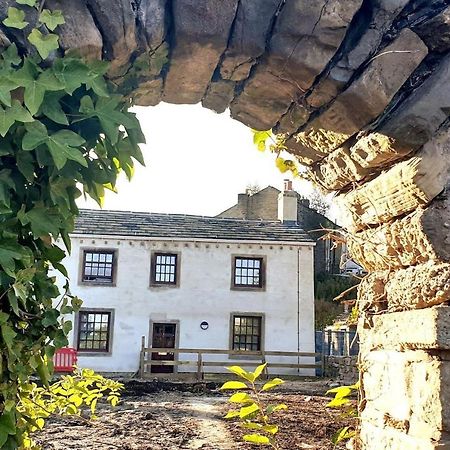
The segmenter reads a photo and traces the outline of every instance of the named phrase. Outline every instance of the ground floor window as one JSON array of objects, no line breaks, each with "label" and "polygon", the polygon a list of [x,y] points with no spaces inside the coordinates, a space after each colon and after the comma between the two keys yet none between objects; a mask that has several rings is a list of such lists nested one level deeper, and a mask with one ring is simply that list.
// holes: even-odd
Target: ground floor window
[{"label": "ground floor window", "polygon": [[252,315],[232,315],[232,349],[238,351],[261,351],[262,347],[262,316]]},{"label": "ground floor window", "polygon": [[79,313],[77,341],[77,349],[82,352],[110,352],[111,336],[111,325],[112,311],[90,310],[81,310]]}]

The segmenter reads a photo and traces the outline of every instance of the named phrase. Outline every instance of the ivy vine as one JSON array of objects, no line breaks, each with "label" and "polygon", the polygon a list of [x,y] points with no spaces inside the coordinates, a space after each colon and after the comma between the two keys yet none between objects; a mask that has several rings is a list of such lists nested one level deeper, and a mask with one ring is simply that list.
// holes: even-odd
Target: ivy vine
[{"label": "ivy vine", "polygon": [[[29,409],[20,408],[31,375],[38,374],[43,384],[48,384],[52,371],[52,358],[55,350],[68,344],[67,335],[73,325],[64,317],[79,309],[81,301],[70,294],[68,280],[61,294],[55,283],[55,271],[59,271],[67,280],[68,275],[62,261],[70,249],[70,236],[78,210],[75,200],[82,195],[88,195],[101,204],[105,189],[114,190],[118,174],[122,171],[131,179],[135,161],[144,162],[138,144],[145,142],[138,120],[129,110],[131,101],[122,97],[105,77],[109,65],[102,61],[86,61],[74,55],[65,55],[59,50],[57,28],[65,22],[61,11],[50,11],[34,0],[17,0],[17,7],[9,7],[7,16],[3,23],[6,27],[22,29],[29,25],[30,10],[38,9],[37,20],[27,39],[37,50],[36,55],[26,55],[13,44],[0,53],[0,449],[30,448],[29,432],[39,426]],[[65,248],[56,244],[61,237]]]}]

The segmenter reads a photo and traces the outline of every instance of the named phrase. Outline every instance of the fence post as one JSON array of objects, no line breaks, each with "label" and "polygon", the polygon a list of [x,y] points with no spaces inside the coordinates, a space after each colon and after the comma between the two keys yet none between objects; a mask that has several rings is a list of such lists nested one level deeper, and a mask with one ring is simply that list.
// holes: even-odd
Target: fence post
[{"label": "fence post", "polygon": [[197,371],[197,379],[198,381],[202,381],[203,377],[202,369],[203,367],[202,354],[201,352],[198,352]]},{"label": "fence post", "polygon": [[144,378],[145,370],[145,336],[142,336],[141,342],[140,361],[139,370],[139,374],[140,378]]},{"label": "fence post", "polygon": [[325,351],[326,353],[325,344],[325,329],[322,333],[322,342],[321,361],[321,375],[324,379],[325,375]]}]

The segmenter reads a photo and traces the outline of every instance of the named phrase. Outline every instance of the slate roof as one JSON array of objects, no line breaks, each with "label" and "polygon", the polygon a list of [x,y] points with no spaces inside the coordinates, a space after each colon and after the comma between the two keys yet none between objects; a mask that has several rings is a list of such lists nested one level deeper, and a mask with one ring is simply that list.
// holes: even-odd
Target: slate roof
[{"label": "slate roof", "polygon": [[71,235],[129,236],[176,239],[202,239],[240,241],[256,241],[313,242],[307,233],[295,224],[284,224],[278,221],[255,221],[173,214],[165,214],[103,210],[92,210],[82,209],[76,222],[75,230]]}]

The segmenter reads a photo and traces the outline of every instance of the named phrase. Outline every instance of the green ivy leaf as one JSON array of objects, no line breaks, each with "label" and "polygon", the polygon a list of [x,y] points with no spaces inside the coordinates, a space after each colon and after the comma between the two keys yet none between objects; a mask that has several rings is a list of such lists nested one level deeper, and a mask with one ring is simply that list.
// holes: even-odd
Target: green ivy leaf
[{"label": "green ivy leaf", "polygon": [[5,137],[12,125],[17,121],[25,123],[32,122],[35,120],[33,118],[17,100],[12,102],[12,107],[8,108],[9,107],[3,108],[0,105],[0,136]]},{"label": "green ivy leaf", "polygon": [[23,257],[23,250],[21,246],[16,242],[12,240],[2,240],[0,246],[0,266],[4,269],[6,273],[10,274],[14,271],[15,267],[15,260],[21,260]]},{"label": "green ivy leaf", "polygon": [[14,7],[9,7],[8,10],[8,17],[3,20],[3,24],[10,28],[22,29],[26,27],[29,23],[29,22],[24,21],[25,16],[25,12]]},{"label": "green ivy leaf", "polygon": [[47,28],[53,31],[60,25],[64,24],[65,20],[61,10],[57,10],[51,11],[47,9],[44,9],[41,13],[39,17],[39,21],[45,24]]},{"label": "green ivy leaf", "polygon": [[16,3],[24,5],[29,5],[27,6],[34,7],[36,4],[37,0],[16,0]]},{"label": "green ivy leaf", "polygon": [[47,59],[51,52],[57,50],[59,47],[58,41],[60,36],[51,33],[47,35],[43,35],[38,29],[33,29],[28,38],[29,42],[36,47],[39,54],[44,60]]},{"label": "green ivy leaf", "polygon": [[77,58],[62,58],[55,61],[53,65],[53,72],[56,77],[64,86],[64,90],[70,95],[84,83],[89,79],[89,74],[90,70],[89,67]]},{"label": "green ivy leaf", "polygon": [[6,63],[10,66],[12,65],[16,66],[20,64],[22,62],[22,58],[19,56],[16,44],[12,43],[7,49],[3,51],[2,55],[1,55],[3,60]]},{"label": "green ivy leaf", "polygon": [[64,125],[68,125],[69,123],[67,117],[60,104],[60,100],[65,93],[59,92],[47,92],[45,95],[44,100],[41,106],[41,110],[44,115],[56,123]]},{"label": "green ivy leaf", "polygon": [[69,159],[77,162],[84,167],[89,167],[83,155],[77,147],[79,147],[86,142],[82,137],[70,130],[60,130],[50,136],[44,124],[36,122],[26,127],[27,132],[24,136],[22,142],[22,148],[25,150],[32,150],[41,145],[46,144],[49,150],[57,168],[61,170]]}]

